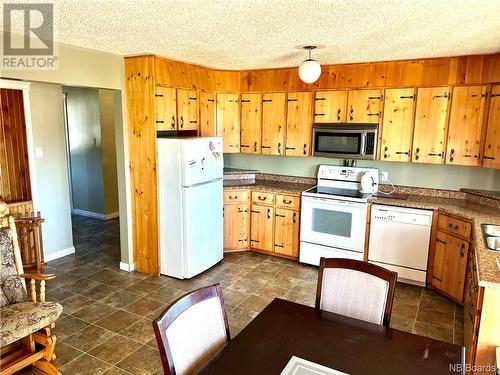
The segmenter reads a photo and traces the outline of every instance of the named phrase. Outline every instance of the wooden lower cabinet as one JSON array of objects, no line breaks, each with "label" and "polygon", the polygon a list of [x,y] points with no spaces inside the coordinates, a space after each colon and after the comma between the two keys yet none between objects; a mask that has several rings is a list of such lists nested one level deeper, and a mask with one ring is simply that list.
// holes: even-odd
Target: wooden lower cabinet
[{"label": "wooden lower cabinet", "polygon": [[249,236],[250,222],[249,218],[250,214],[250,206],[247,204],[242,205],[236,204],[224,204],[224,249],[231,250],[239,250],[249,248]]},{"label": "wooden lower cabinet", "polygon": [[251,211],[251,225],[250,248],[257,249],[269,252],[272,252],[274,248],[274,217],[275,207],[252,204]]},{"label": "wooden lower cabinet", "polygon": [[296,258],[298,257],[299,241],[299,212],[294,210],[280,208],[276,208],[275,218],[274,249],[274,253]]}]

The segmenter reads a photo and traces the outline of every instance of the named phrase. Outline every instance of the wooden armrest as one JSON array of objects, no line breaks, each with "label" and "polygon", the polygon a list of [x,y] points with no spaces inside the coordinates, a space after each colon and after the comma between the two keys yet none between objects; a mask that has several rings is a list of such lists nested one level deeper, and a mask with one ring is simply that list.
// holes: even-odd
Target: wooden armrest
[{"label": "wooden armrest", "polygon": [[46,274],[48,275],[40,274],[21,274],[20,277],[27,279],[32,279],[41,281],[42,280],[44,281],[53,279],[57,276],[53,274]]}]

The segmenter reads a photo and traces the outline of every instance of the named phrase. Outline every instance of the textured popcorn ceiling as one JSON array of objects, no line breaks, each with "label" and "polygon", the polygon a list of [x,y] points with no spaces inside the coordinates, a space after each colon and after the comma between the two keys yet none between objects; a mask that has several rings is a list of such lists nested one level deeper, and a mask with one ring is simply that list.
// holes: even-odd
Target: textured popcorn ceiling
[{"label": "textured popcorn ceiling", "polygon": [[[323,64],[329,64],[488,53],[500,51],[500,0],[267,0],[242,1],[232,0],[154,0],[150,1],[96,0],[58,0],[58,41],[72,45],[126,55],[131,54],[152,53],[179,60],[225,69],[246,69],[291,66],[297,66],[307,53],[293,49],[297,44],[321,44],[327,47],[312,54]],[[20,23],[15,31],[21,32]]]}]

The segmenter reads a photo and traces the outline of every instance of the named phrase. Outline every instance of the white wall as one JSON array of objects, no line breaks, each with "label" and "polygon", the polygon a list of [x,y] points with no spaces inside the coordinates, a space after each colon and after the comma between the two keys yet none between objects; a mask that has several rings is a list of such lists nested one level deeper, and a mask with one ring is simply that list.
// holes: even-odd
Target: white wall
[{"label": "white wall", "polygon": [[57,84],[32,83],[30,93],[30,105],[32,125],[33,144],[35,148],[39,147],[43,148],[43,158],[35,158],[36,186],[38,197],[38,209],[42,212],[45,222],[42,226],[43,230],[43,240],[45,260],[49,260],[60,255],[73,251],[73,247],[68,179],[68,167],[66,157],[62,97],[62,86]]}]

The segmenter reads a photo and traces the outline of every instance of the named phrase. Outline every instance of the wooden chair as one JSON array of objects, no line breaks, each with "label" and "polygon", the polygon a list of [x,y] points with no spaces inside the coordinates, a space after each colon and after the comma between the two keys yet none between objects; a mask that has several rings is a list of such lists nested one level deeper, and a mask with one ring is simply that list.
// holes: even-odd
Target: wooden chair
[{"label": "wooden chair", "polygon": [[[0,366],[2,375],[9,375],[26,367],[32,365],[47,374],[61,374],[52,363],[55,358],[54,352],[56,341],[56,337],[52,332],[55,322],[62,312],[62,306],[54,302],[45,302],[45,282],[55,277],[54,275],[24,274],[14,220],[12,216],[7,215],[8,211],[6,203],[0,201]],[[28,297],[25,280],[30,279],[30,300]],[[40,281],[40,288],[39,301],[37,301],[36,281]]]},{"label": "wooden chair", "polygon": [[200,288],[181,297],[170,305],[153,323],[153,327],[158,344],[165,375],[182,375],[193,374],[203,366],[210,358],[224,347],[230,339],[230,335],[227,317],[221,289],[218,283],[210,286]]},{"label": "wooden chair", "polygon": [[397,278],[397,273],[376,265],[356,260],[335,258],[321,258],[318,279],[316,299],[316,308],[332,312],[377,324],[389,326]]}]

